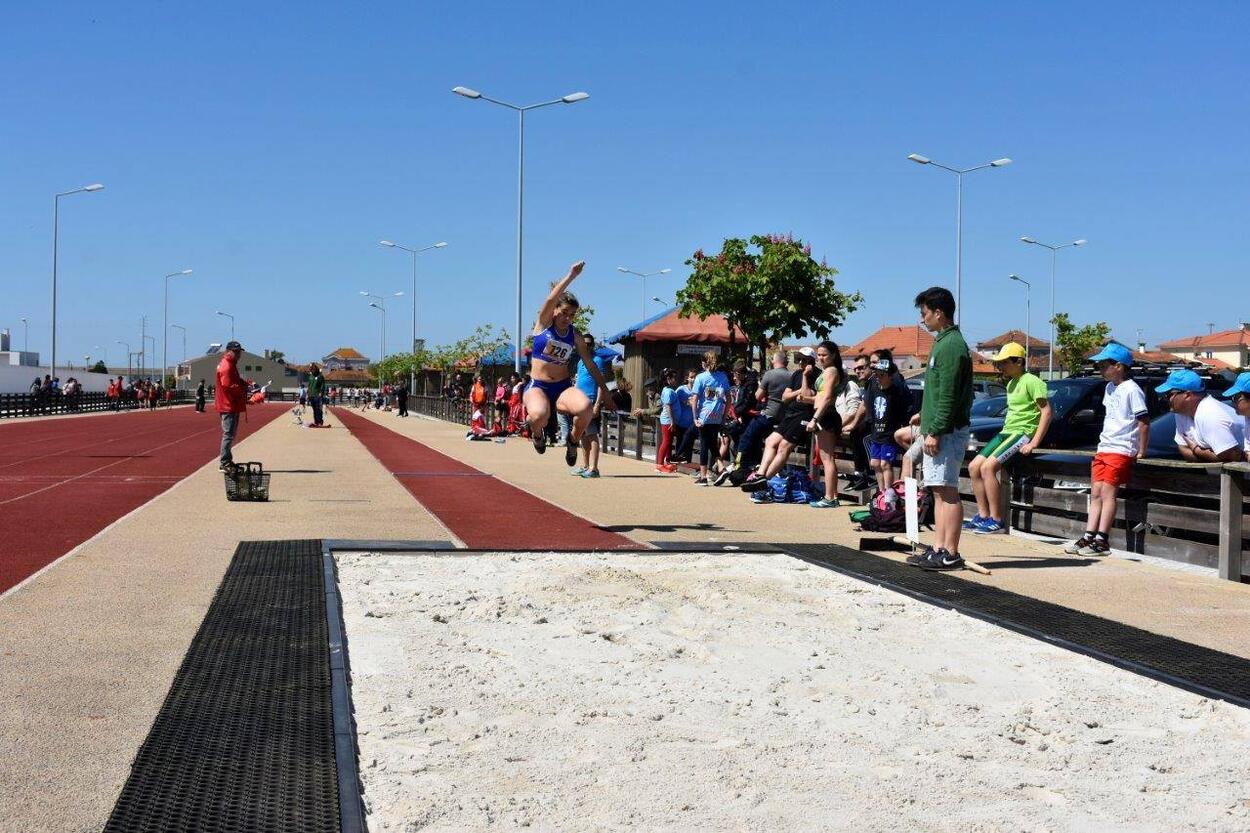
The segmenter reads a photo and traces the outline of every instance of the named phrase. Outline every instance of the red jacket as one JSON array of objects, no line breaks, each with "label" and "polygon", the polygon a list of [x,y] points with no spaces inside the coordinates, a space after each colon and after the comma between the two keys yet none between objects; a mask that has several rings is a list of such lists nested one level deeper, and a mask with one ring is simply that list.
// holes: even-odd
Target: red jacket
[{"label": "red jacket", "polygon": [[215,404],[217,413],[241,413],[246,411],[246,387],[237,370],[237,358],[233,352],[226,352],[217,367],[216,372]]}]

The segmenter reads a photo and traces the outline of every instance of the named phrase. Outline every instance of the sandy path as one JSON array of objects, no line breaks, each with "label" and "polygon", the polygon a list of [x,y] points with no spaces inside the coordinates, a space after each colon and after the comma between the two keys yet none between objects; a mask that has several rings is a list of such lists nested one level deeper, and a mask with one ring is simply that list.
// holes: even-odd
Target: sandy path
[{"label": "sandy path", "polygon": [[1242,831],[1250,827],[1249,714],[940,609],[780,556],[675,555],[671,556],[523,555],[463,557],[345,555],[339,559],[369,821],[372,831],[493,829],[662,830]]}]

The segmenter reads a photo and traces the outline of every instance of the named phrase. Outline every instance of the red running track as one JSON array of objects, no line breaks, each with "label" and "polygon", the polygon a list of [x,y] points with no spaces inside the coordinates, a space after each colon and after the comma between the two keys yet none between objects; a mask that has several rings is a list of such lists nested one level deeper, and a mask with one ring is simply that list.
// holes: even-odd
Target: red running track
[{"label": "red running track", "polygon": [[607,531],[542,499],[347,410],[335,409],[336,416],[427,510],[433,514],[471,549],[594,550],[642,549],[642,545],[613,532]]},{"label": "red running track", "polygon": [[[220,444],[220,423],[215,412],[197,413],[187,406],[168,410],[109,413],[70,419],[41,419],[0,423],[0,593],[4,592],[217,457]],[[254,407],[240,424],[239,441],[289,410],[277,404]]]}]

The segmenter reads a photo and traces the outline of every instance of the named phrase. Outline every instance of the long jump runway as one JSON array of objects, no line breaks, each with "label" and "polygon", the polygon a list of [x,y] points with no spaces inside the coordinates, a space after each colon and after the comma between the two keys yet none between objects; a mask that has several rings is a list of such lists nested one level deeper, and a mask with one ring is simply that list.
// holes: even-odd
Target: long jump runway
[{"label": "long jump runway", "polygon": [[[0,424],[0,546],[0,593],[6,591],[88,539],[113,522],[162,493],[218,455],[220,426],[216,413],[197,413],[189,407],[151,412],[136,411],[68,419],[35,420]],[[276,404],[249,410],[235,441],[242,439],[287,411]]]},{"label": "long jump runway", "polygon": [[[549,549],[622,550],[643,548],[628,538],[606,530],[551,503],[343,408],[336,408],[334,414],[370,452],[427,509],[471,549]],[[564,450],[556,447],[553,452],[560,455]]]}]

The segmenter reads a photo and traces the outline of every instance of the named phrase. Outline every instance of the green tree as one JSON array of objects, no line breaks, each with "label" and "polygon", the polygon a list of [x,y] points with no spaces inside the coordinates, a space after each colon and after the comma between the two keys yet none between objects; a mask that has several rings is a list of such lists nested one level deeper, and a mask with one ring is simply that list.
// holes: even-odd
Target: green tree
[{"label": "green tree", "polygon": [[1095,353],[1107,342],[1111,329],[1104,321],[1079,327],[1071,322],[1068,313],[1057,313],[1052,320],[1056,332],[1055,347],[1060,364],[1071,375],[1078,373],[1089,357]]},{"label": "green tree", "polygon": [[109,372],[105,364],[102,360],[97,360],[97,362],[90,368],[88,372],[105,374]]},{"label": "green tree", "polygon": [[738,238],[726,239],[719,254],[710,257],[699,250],[684,263],[693,269],[685,286],[675,294],[680,317],[698,317],[702,320],[715,313],[728,320],[731,355],[735,350],[735,326],[747,337],[748,357],[756,349],[762,367],[768,344],[803,335],[825,338],[862,304],[862,295],[839,292],[834,281],[837,270],[823,261],[817,262],[811,256],[811,246],[788,235],[754,235],[749,241]]},{"label": "green tree", "polygon": [[270,350],[270,358],[274,361],[280,363],[285,363],[285,355],[284,351],[274,350]]}]

